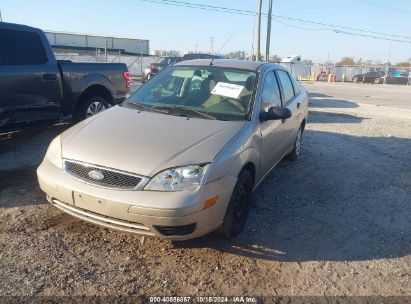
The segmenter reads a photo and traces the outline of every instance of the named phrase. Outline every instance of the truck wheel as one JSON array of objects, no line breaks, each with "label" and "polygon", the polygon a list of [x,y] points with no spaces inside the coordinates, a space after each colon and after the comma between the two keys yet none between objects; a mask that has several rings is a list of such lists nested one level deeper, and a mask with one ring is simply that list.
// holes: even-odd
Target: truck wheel
[{"label": "truck wheel", "polygon": [[240,174],[231,196],[230,201],[225,214],[222,226],[219,227],[216,231],[217,234],[225,238],[233,237],[239,234],[243,230],[249,211],[251,204],[251,199],[253,180],[251,175],[247,170],[243,170]]},{"label": "truck wheel", "polygon": [[303,130],[303,126],[301,125],[297,133],[296,138],[294,144],[293,150],[287,155],[286,155],[285,159],[293,161],[297,160],[301,153],[302,140]]},{"label": "truck wheel", "polygon": [[80,121],[91,116],[96,114],[110,107],[109,103],[107,101],[104,97],[100,96],[90,96],[81,103],[76,110],[73,115],[74,120],[79,121]]}]

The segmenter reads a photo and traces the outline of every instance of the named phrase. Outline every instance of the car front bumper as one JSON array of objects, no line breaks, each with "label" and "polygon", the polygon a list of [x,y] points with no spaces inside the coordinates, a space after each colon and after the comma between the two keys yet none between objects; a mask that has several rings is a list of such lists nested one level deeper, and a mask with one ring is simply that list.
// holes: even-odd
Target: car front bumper
[{"label": "car front bumper", "polygon": [[[47,195],[48,201],[60,210],[84,220],[107,227],[148,236],[154,236],[171,240],[184,240],[198,237],[213,231],[222,224],[227,206],[237,179],[238,178],[228,175],[202,186],[198,191],[163,192],[109,189],[88,184],[73,178],[62,170],[56,167],[45,158],[37,170],[40,187]],[[218,196],[218,203],[204,210],[204,203],[208,200]]]}]

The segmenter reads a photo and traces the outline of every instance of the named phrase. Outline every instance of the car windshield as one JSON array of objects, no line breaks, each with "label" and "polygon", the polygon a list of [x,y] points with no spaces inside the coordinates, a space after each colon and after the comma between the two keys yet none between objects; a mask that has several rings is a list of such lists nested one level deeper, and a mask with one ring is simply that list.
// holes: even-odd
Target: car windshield
[{"label": "car windshield", "polygon": [[147,82],[124,102],[122,106],[135,107],[144,111],[154,111],[172,115],[177,115],[207,119],[230,120],[245,120],[251,108],[256,72],[238,69],[209,66],[204,67],[196,66],[174,66],[166,69]]}]

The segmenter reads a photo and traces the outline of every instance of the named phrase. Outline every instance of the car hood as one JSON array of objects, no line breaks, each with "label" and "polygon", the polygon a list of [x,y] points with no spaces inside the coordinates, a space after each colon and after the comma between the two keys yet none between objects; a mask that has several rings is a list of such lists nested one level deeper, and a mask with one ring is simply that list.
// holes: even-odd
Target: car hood
[{"label": "car hood", "polygon": [[167,168],[195,164],[211,162],[224,147],[241,129],[245,125],[245,121],[224,121],[192,118],[142,111],[116,106],[76,125],[62,134],[62,152],[63,158],[80,161],[134,173],[146,176],[152,176],[158,172]]}]

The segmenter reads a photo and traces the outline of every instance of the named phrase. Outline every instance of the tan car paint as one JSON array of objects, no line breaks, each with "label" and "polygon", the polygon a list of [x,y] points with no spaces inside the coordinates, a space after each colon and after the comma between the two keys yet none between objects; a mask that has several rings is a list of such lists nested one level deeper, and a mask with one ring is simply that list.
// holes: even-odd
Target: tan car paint
[{"label": "tan car paint", "polygon": [[[292,117],[283,121],[279,120],[260,121],[261,88],[256,88],[254,108],[250,120],[240,121],[223,121],[181,117],[118,107],[112,108],[76,125],[62,134],[62,157],[143,175],[150,178],[160,171],[177,166],[204,163],[210,163],[204,184],[196,191],[163,192],[107,189],[85,183],[75,179],[53,165],[46,158],[38,169],[38,176],[41,187],[55,206],[75,216],[107,227],[169,239],[182,240],[201,236],[217,228],[222,224],[225,212],[240,171],[249,163],[254,169],[254,186],[256,187],[270,171],[292,148],[298,129],[307,118],[308,108],[308,96],[302,87],[297,88],[302,92],[284,105],[292,111]],[[156,230],[155,225],[183,225],[197,223],[196,230],[190,235],[166,237]],[[219,199],[217,203],[209,209],[204,209],[204,203],[217,195]],[[268,64],[266,69],[261,71],[260,79],[271,69],[280,67]],[[221,66],[233,64],[229,61],[222,61]],[[133,223],[137,223],[138,229],[133,228]],[[295,82],[293,86],[301,86]]]}]

